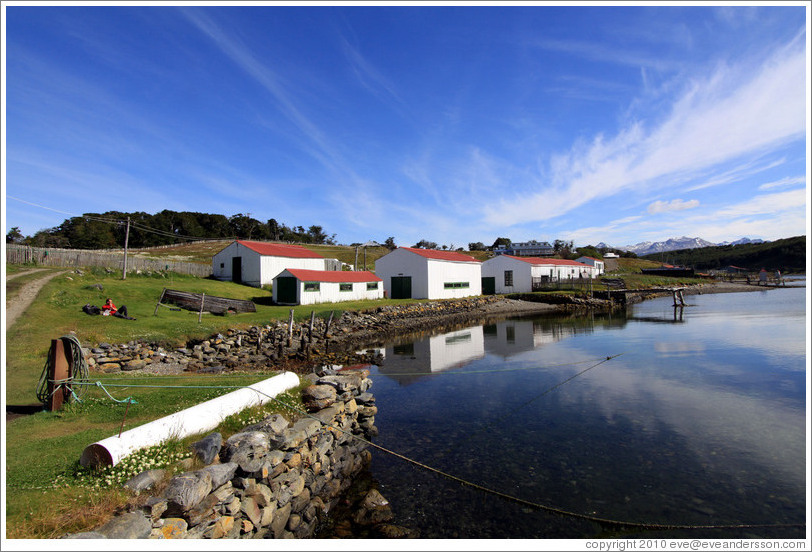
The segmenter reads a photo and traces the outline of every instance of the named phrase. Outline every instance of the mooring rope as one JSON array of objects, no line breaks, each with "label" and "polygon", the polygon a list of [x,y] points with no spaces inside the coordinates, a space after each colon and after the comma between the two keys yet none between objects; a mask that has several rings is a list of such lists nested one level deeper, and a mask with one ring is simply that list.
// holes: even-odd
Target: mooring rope
[{"label": "mooring rope", "polygon": [[[664,524],[619,520],[575,512],[523,499],[473,482],[418,461],[334,425],[328,424],[315,416],[262,391],[248,386],[168,386],[146,385],[130,385],[130,387],[196,389],[249,389],[258,393],[294,412],[317,421],[331,430],[343,433],[376,449],[423,469],[460,484],[523,506],[563,516],[587,521],[618,528],[653,530],[693,530],[726,529],[780,528],[792,528],[805,527],[805,524],[713,524],[706,525]],[[546,394],[570,381],[584,372],[621,355],[615,355],[609,357],[547,390],[542,395]],[[109,384],[113,386],[129,386],[124,384]],[[86,382],[76,382],[81,385]]]},{"label": "mooring rope", "polygon": [[[73,389],[71,383],[76,380],[83,380],[89,377],[89,369],[83,353],[82,352],[81,344],[76,336],[71,335],[67,335],[60,338],[70,351],[70,365],[72,369],[72,377],[62,380],[49,380],[48,377],[52,369],[50,351],[48,355],[36,389],[36,395],[39,401],[44,404],[48,403],[52,394],[62,390],[62,386],[66,386],[70,391],[72,396],[78,400],[82,393],[77,393]],[[48,389],[49,384],[53,384],[54,388],[53,392],[49,394]]]}]

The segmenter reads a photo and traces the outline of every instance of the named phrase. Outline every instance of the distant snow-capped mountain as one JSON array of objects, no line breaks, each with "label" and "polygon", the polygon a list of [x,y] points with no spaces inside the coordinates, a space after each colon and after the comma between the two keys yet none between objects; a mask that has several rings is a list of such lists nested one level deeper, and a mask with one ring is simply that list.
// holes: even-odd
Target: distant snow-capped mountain
[{"label": "distant snow-capped mountain", "polygon": [[624,246],[622,249],[633,252],[639,256],[682,249],[692,249],[713,246],[715,244],[697,237],[696,238],[684,237],[678,238],[672,238],[662,242],[642,242],[635,245]]},{"label": "distant snow-capped mountain", "polygon": [[[713,246],[750,244],[766,243],[764,239],[752,239],[745,237],[732,242],[727,242],[713,243],[705,240],[698,237],[692,238],[686,236],[679,238],[672,238],[665,241],[655,242],[646,241],[633,245],[629,245],[615,248],[620,250],[632,252],[639,256],[682,249],[689,249]],[[602,242],[595,246],[598,249],[616,249]]]},{"label": "distant snow-capped mountain", "polygon": [[732,242],[721,242],[715,245],[723,246],[728,245],[754,244],[766,243],[761,239],[754,239],[752,240],[746,237],[740,239]]}]

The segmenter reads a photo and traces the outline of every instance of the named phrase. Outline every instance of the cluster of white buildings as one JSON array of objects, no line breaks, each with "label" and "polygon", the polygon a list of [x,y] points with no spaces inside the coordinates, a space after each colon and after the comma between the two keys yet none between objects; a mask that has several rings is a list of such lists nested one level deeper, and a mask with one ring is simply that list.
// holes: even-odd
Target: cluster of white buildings
[{"label": "cluster of white buildings", "polygon": [[491,294],[532,292],[539,284],[597,277],[604,272],[603,261],[590,257],[581,257],[577,261],[538,257],[499,255],[483,262],[461,252],[400,247],[381,257],[375,262],[375,271],[342,271],[338,259],[328,259],[301,246],[237,240],[213,256],[213,277],[259,287],[272,284],[274,303],[288,305],[321,303],[368,299],[446,299]]}]

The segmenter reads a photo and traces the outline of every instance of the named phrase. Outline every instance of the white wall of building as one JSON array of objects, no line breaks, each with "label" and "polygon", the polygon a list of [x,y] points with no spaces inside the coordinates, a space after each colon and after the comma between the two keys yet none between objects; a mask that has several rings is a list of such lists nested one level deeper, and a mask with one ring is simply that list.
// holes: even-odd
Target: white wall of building
[{"label": "white wall of building", "polygon": [[[384,291],[383,282],[331,282],[319,281],[319,291],[305,291],[305,284],[312,281],[297,280],[297,304],[304,305],[324,303],[335,303],[345,301],[370,300],[383,299]],[[274,278],[272,295],[274,303],[278,303],[278,287],[275,281],[277,277],[292,277],[291,273],[284,270]],[[367,283],[377,284],[376,289],[372,290],[367,289]],[[342,291],[342,284],[352,287],[350,291]]]},{"label": "white wall of building", "polygon": [[261,258],[261,285],[271,284],[274,278],[286,269],[326,270],[326,259],[322,258],[301,258],[279,257],[265,256]]},{"label": "white wall of building", "polygon": [[[417,299],[434,299],[457,298],[477,295],[481,295],[481,263],[475,262],[462,262],[433,259],[399,248],[376,260],[375,271],[377,276],[383,279],[387,297],[392,297],[391,280],[393,276],[404,276],[411,277],[411,297]],[[467,283],[469,287],[445,288],[446,283]]]},{"label": "white wall of building", "polygon": [[378,277],[382,278],[387,297],[391,297],[392,292],[390,279],[394,276],[408,276],[412,278],[411,285],[412,298],[428,298],[428,270],[427,259],[404,249],[396,249],[377,259],[375,263],[375,273]]},{"label": "white wall of building", "polygon": [[[532,276],[542,276],[541,270],[536,270],[537,274],[533,273],[533,266],[526,262],[506,256],[497,256],[483,262],[481,267],[482,277],[493,277],[495,280],[495,294],[520,293],[532,292]],[[505,271],[512,271],[513,281],[513,286],[505,286]]]},{"label": "white wall of building", "polygon": [[[481,263],[448,261],[429,259],[425,259],[428,263],[428,299],[441,299],[458,298],[481,295],[482,291],[481,284]],[[460,283],[467,284],[467,287],[460,287],[446,288],[447,284]]]},{"label": "white wall of building", "polygon": [[596,277],[600,275],[605,273],[605,264],[603,261],[589,257],[579,257],[576,261],[590,266],[594,269],[592,273],[592,277]]}]

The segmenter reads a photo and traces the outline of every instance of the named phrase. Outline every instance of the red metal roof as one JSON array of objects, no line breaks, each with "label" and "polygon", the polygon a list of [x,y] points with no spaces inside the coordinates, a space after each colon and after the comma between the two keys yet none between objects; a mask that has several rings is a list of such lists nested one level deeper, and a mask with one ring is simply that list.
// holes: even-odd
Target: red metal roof
[{"label": "red metal roof", "polygon": [[437,260],[443,260],[461,262],[474,262],[479,263],[480,261],[471,256],[454,251],[446,251],[429,249],[425,249],[406,247],[402,247],[399,249],[404,249],[424,257]]},{"label": "red metal roof", "polygon": [[527,257],[504,255],[507,257],[522,261],[534,265],[544,265],[567,266],[578,266],[589,267],[589,265],[566,259],[559,259],[535,257]]},{"label": "red metal roof", "polygon": [[270,243],[264,242],[258,242],[242,240],[237,240],[238,243],[264,256],[286,257],[293,258],[324,258],[323,256],[298,245]]},{"label": "red metal roof", "polygon": [[373,282],[384,281],[369,271],[325,271],[302,269],[289,269],[286,271],[301,281],[335,282],[342,283]]}]

